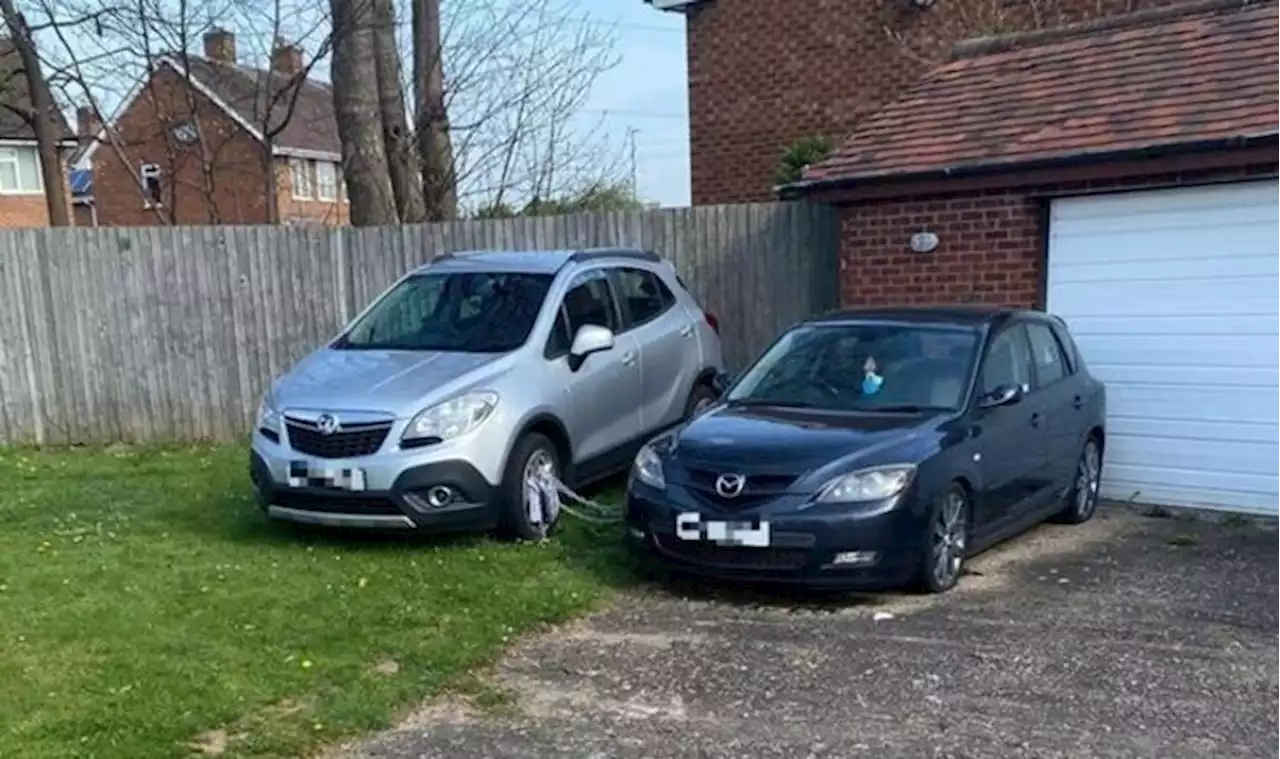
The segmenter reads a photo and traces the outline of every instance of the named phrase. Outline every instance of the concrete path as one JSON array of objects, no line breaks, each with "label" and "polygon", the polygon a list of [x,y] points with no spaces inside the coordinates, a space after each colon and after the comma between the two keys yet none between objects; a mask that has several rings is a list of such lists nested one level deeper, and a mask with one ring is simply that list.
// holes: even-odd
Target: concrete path
[{"label": "concrete path", "polygon": [[453,702],[430,703],[393,730],[335,752],[346,759],[432,759],[873,757],[877,759],[1112,758],[1277,757],[1277,534],[1255,525],[1223,525],[1146,517],[1112,508],[1082,527],[1046,526],[979,557],[959,587],[945,596],[888,596],[815,601],[667,586],[630,594],[609,611],[519,646],[493,671],[492,680],[516,696],[512,713],[494,717]]}]

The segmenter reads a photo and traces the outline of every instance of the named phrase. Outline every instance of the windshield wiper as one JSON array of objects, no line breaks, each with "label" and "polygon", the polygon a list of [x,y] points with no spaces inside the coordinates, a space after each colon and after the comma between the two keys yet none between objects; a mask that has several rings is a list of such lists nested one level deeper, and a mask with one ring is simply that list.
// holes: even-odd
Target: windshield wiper
[{"label": "windshield wiper", "polygon": [[872,412],[905,413],[920,413],[931,410],[936,410],[936,407],[905,404],[889,405],[868,407],[862,410]]},{"label": "windshield wiper", "polygon": [[785,408],[822,408],[814,403],[799,401],[756,399],[747,398],[747,399],[730,400],[728,404],[737,406],[752,407],[767,406]]}]

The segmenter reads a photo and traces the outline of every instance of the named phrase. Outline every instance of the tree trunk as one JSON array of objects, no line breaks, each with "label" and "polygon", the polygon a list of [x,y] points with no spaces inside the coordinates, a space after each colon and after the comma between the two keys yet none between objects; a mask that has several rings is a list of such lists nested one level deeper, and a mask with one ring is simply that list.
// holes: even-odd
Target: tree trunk
[{"label": "tree trunk", "polygon": [[374,7],[376,68],[379,104],[390,178],[401,223],[419,223],[425,220],[425,208],[422,185],[415,171],[415,152],[406,114],[401,82],[401,67],[395,34],[395,11],[391,0],[369,0]]},{"label": "tree trunk", "polygon": [[393,225],[399,222],[384,143],[378,97],[373,8],[368,0],[329,0],[334,21],[334,38],[331,66],[334,105],[343,155],[343,170],[350,206],[350,219],[353,226]]},{"label": "tree trunk", "polygon": [[44,186],[50,226],[65,227],[72,225],[67,187],[58,145],[60,138],[56,117],[56,107],[48,84],[44,77],[32,35],[24,17],[16,9],[13,0],[0,0],[0,10],[18,55],[27,81],[32,113],[30,120],[36,140]]},{"label": "tree trunk", "polygon": [[427,215],[431,221],[452,220],[457,214],[457,198],[456,177],[445,98],[439,0],[413,0],[413,76],[415,89],[416,127]]}]

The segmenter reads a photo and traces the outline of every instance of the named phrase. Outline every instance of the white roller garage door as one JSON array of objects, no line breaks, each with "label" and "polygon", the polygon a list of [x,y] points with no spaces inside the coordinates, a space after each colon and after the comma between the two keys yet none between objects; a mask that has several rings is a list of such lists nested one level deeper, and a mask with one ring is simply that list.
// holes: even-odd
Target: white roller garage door
[{"label": "white roller garage door", "polygon": [[1275,179],[1222,185],[1056,199],[1052,203],[1048,257],[1047,308],[1067,320],[1093,373],[1108,384],[1108,426],[1104,494],[1112,498],[1270,514],[1278,513],[1280,342],[1280,186]]}]

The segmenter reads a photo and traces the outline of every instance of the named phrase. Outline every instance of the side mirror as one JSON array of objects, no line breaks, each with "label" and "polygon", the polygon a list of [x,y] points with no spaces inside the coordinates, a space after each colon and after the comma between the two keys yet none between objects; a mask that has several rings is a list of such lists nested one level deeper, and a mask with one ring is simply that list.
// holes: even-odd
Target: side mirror
[{"label": "side mirror", "polygon": [[614,334],[610,329],[601,326],[588,324],[581,327],[575,335],[570,350],[570,355],[575,358],[581,360],[594,353],[610,350],[614,345]]},{"label": "side mirror", "polygon": [[717,372],[712,378],[711,383],[711,387],[717,396],[722,396],[726,392],[733,382],[733,377],[727,372],[722,370]]},{"label": "side mirror", "polygon": [[979,401],[979,407],[984,409],[1010,405],[1014,404],[1022,400],[1024,393],[1022,386],[1017,384],[1005,384],[984,395]]}]

